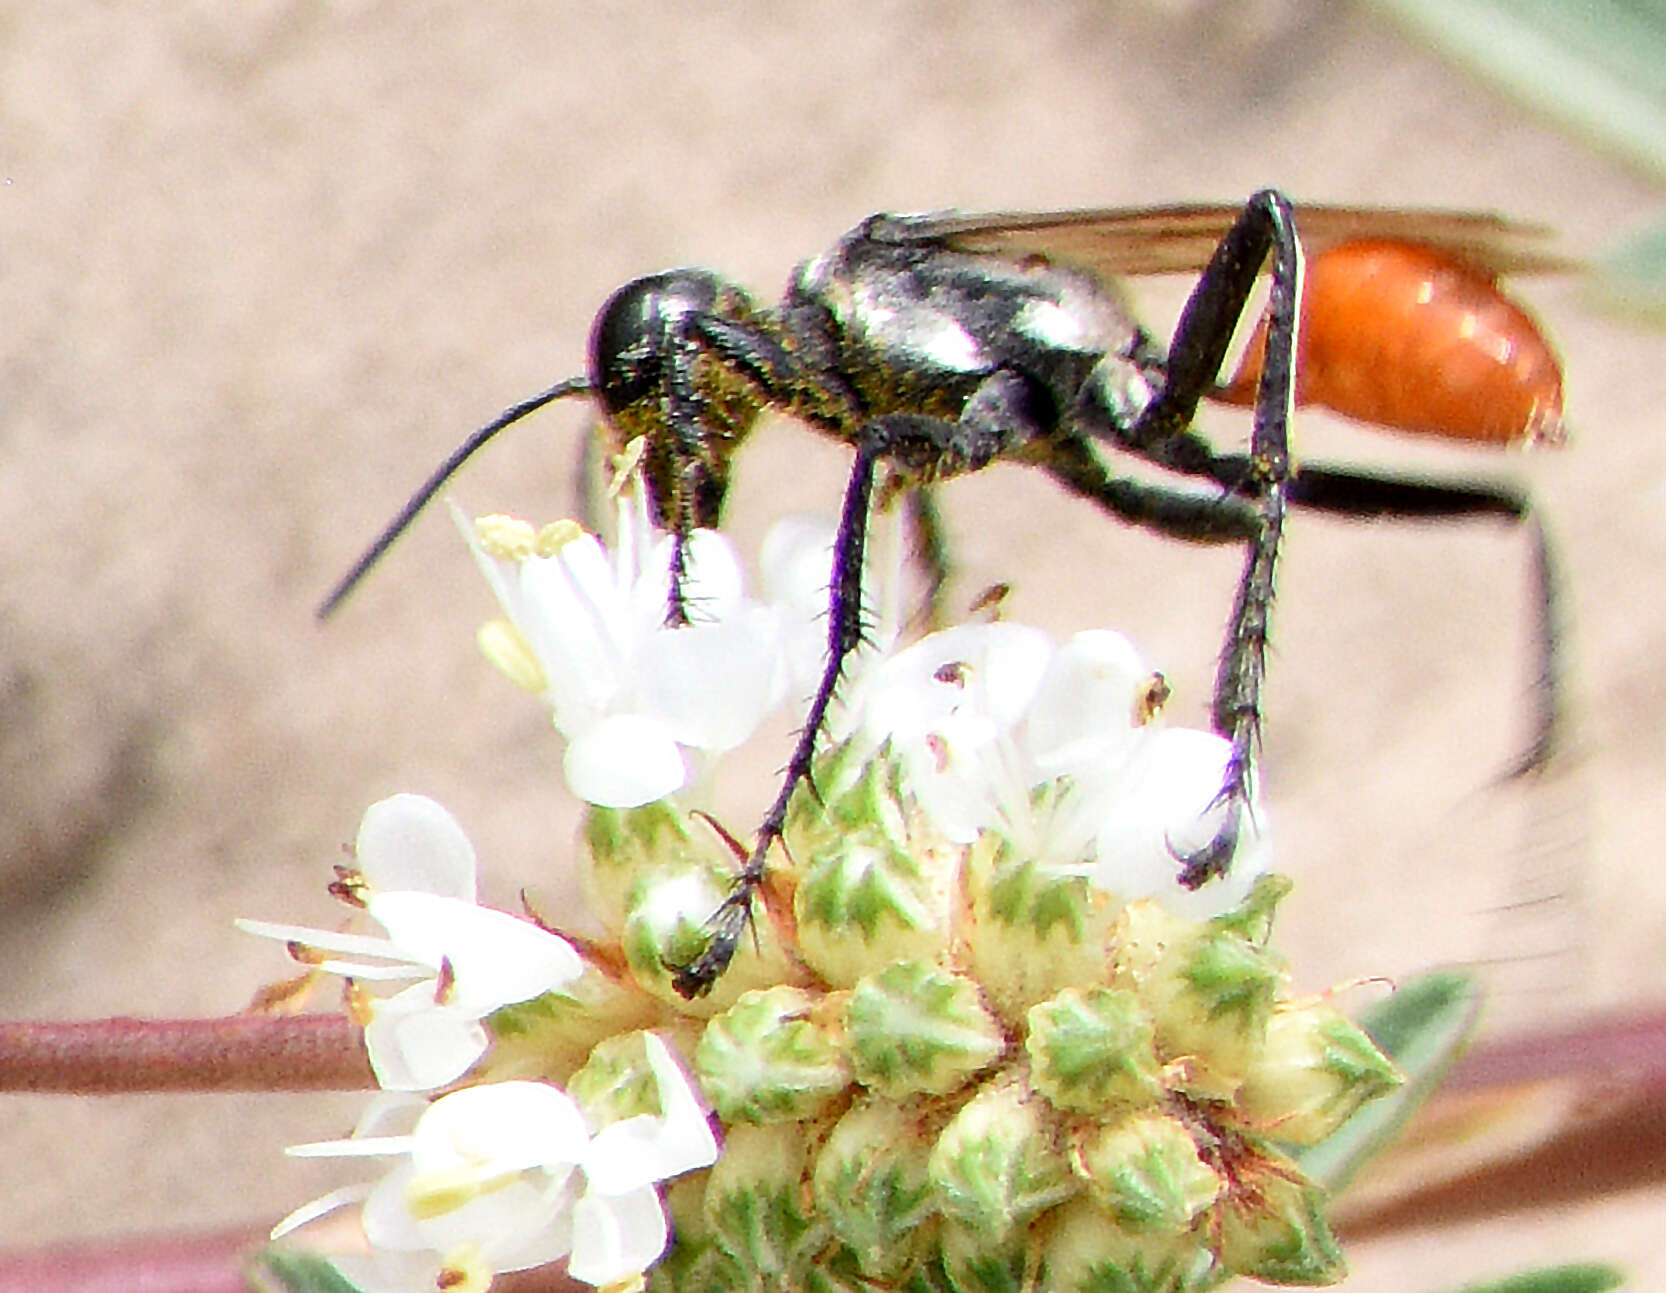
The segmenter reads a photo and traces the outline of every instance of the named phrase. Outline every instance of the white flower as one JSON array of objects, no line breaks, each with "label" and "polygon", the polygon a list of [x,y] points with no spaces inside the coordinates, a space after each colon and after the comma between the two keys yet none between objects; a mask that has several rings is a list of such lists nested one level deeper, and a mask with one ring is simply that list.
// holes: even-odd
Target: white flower
[{"label": "white flower", "polygon": [[292,1147],[291,1155],[311,1157],[400,1156],[403,1160],[368,1193],[362,1210],[365,1235],[378,1254],[393,1254],[395,1269],[412,1269],[411,1259],[437,1253],[440,1265],[484,1266],[488,1271],[511,1271],[568,1258],[569,1274],[599,1287],[645,1271],[661,1256],[669,1230],[656,1183],[711,1164],[719,1152],[704,1107],[667,1044],[650,1032],[642,1036],[659,1093],[660,1112],[626,1118],[589,1133],[583,1112],[565,1091],[543,1082],[509,1081],[466,1088],[433,1101],[408,1135],[368,1137]]},{"label": "white flower", "polygon": [[698,531],[689,538],[683,592],[690,625],[667,627],[673,539],[651,529],[640,490],[619,496],[617,537],[610,551],[596,536],[575,529],[567,541],[535,545],[527,528],[526,542],[507,555],[488,552],[470,527],[463,527],[482,569],[533,668],[512,674],[538,691],[569,743],[563,765],[570,788],[587,802],[610,807],[636,807],[676,792],[690,778],[684,751],[720,753],[743,743],[785,694],[786,674],[777,620],[770,610],[742,595],[740,565],[728,541],[714,531]]},{"label": "white flower", "polygon": [[1098,886],[1123,898],[1156,897],[1183,916],[1210,915],[1238,904],[1267,865],[1257,815],[1246,813],[1231,873],[1193,893],[1177,884],[1182,855],[1210,841],[1226,810],[1217,801],[1231,745],[1209,732],[1166,728],[1147,712],[1154,675],[1123,636],[1109,631],[1083,632],[1058,648],[1043,631],[1011,623],[962,626],[929,636],[877,666],[864,698],[863,732],[875,747],[886,740],[903,765],[910,790],[938,830],[955,842],[968,843],[988,829],[1009,839],[1017,854],[1049,867],[1091,875]]},{"label": "white flower", "polygon": [[363,816],[356,843],[357,869],[363,878],[365,907],[388,934],[383,938],[246,920],[237,923],[248,932],[355,959],[323,959],[322,969],[362,982],[415,981],[395,995],[370,999],[364,1042],[379,1082],[387,1090],[418,1091],[445,1085],[464,1074],[486,1050],[490,1039],[481,1019],[502,1007],[566,988],[584,973],[583,961],[567,941],[509,913],[476,905],[476,856],[460,825],[442,806],[420,795],[400,794],[372,805]]}]

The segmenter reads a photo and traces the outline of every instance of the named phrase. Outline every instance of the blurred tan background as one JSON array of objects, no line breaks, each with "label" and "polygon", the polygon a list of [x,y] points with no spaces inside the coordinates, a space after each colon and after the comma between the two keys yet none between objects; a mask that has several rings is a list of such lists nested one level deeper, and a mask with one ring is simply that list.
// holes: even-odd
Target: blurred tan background
[{"label": "blurred tan background", "polygon": [[[498,902],[555,875],[572,842],[557,745],[536,709],[477,660],[472,630],[491,607],[448,521],[429,516],[327,628],[311,617],[319,597],[434,463],[495,410],[581,368],[592,311],[623,280],[674,263],[712,264],[772,297],[794,265],[874,209],[1052,207],[1239,198],[1267,183],[1309,200],[1490,208],[1556,225],[1574,247],[1596,246],[1660,213],[1659,191],[1447,68],[1353,5],[1322,0],[1246,3],[420,4],[301,0],[118,6],[75,1],[9,5],[0,22],[0,1017],[224,1013],[286,969],[275,950],[231,929],[233,916],[331,920],[322,885],[366,803],[401,788],[440,797],[473,833]],[[1596,316],[1567,282],[1521,284],[1565,356],[1574,444],[1557,456],[1497,458],[1367,436],[1313,415],[1300,424],[1305,453],[1528,480],[1561,547],[1571,617],[1578,760],[1537,788],[1493,785],[1523,737],[1527,670],[1526,545],[1496,524],[1413,530],[1297,518],[1285,552],[1269,697],[1266,776],[1284,868],[1299,877],[1284,932],[1305,987],[1450,961],[1500,960],[1499,1027],[1659,999],[1666,956],[1666,886],[1658,862],[1666,768],[1666,436],[1661,419],[1666,340]],[[356,1099],[294,1097],[85,1101],[8,1098],[0,1108],[0,1245],[271,1219],[334,1180],[279,1158],[282,1144],[344,1132]],[[1017,581],[1010,614],[1057,629],[1122,626],[1176,684],[1175,718],[1201,723],[1238,559],[1131,535],[1017,469],[996,469],[944,493],[968,597],[998,578]],[[1621,1259],[1657,1287],[1662,1182],[1649,1188],[1357,1247],[1359,1287],[1435,1287],[1545,1259]],[[568,512],[579,409],[554,410],[495,446],[455,486],[465,506],[548,518]],[[781,512],[834,504],[844,451],[777,425],[741,456],[732,524],[748,547]],[[1206,425],[1223,441],[1244,434],[1243,418],[1216,411]]]}]

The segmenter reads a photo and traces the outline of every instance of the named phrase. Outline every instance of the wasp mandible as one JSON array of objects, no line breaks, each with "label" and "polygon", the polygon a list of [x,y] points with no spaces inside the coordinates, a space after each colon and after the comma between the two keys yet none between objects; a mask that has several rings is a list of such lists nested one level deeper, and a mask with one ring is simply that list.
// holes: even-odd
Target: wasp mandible
[{"label": "wasp mandible", "polygon": [[[1355,517],[1452,518],[1495,516],[1529,524],[1538,592],[1537,715],[1523,770],[1548,756],[1555,721],[1553,584],[1545,541],[1523,493],[1488,481],[1440,481],[1292,462],[1290,410],[1303,397],[1392,428],[1504,443],[1560,438],[1560,368],[1530,319],[1494,287],[1496,275],[1566,267],[1538,247],[1544,231],[1479,214],[1303,207],[1268,189],[1238,207],[1188,206],[1025,215],[873,215],[795,271],[781,303],[768,309],[712,271],[684,268],[642,277],[616,290],[599,312],[590,338],[589,371],[508,409],[473,435],[434,472],[322,605],[328,615],[460,464],[496,433],[552,401],[577,395],[597,400],[621,443],[641,437],[652,514],[675,537],[668,623],[687,623],[681,585],[688,537],[719,522],[735,451],[766,407],[789,413],[854,449],[835,545],[825,666],[781,785],[698,959],[674,970],[678,989],[691,997],[709,988],[732,958],[795,787],[805,778],[846,658],[861,642],[861,570],[878,468],[892,474],[886,488],[919,486],[1005,460],[1029,464],[1124,521],[1195,543],[1241,544],[1246,552],[1213,693],[1212,724],[1232,745],[1220,795],[1224,823],[1205,848],[1177,859],[1182,883],[1195,888],[1226,872],[1247,809],[1259,741],[1262,685],[1277,554],[1290,507]],[[1199,273],[1166,349],[1135,321],[1115,287],[1113,275]],[[1205,397],[1254,403],[1248,453],[1220,452],[1192,426]],[[1239,374],[1222,385],[1222,365],[1263,271],[1271,278],[1265,317]],[[1169,471],[1171,480],[1136,479],[1122,470],[1130,454]],[[1303,297],[1304,247],[1317,290]]]}]

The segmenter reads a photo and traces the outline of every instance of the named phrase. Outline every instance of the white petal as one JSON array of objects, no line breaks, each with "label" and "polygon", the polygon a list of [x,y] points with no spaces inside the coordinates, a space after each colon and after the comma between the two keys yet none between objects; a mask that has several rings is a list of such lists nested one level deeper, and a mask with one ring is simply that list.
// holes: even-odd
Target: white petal
[{"label": "white petal", "polygon": [[628,613],[629,641],[634,645],[664,628],[670,605],[670,564],[673,546],[668,535],[654,538],[652,533],[640,537],[639,560],[635,567],[625,561],[623,551],[617,559],[620,603]]},{"label": "white petal", "polygon": [[564,757],[564,770],[570,790],[587,802],[606,807],[634,808],[665,797],[681,788],[688,776],[682,755],[665,722],[635,714],[620,714],[603,719],[572,739]]},{"label": "white petal", "polygon": [[545,1210],[539,1225],[533,1226],[522,1224],[519,1235],[507,1234],[494,1235],[488,1249],[493,1269],[500,1271],[514,1271],[548,1264],[566,1256],[573,1247],[573,1210],[579,1196],[577,1185],[579,1178],[575,1175],[558,1187],[546,1186],[539,1205]]},{"label": "white petal", "polygon": [[653,712],[665,721],[669,734],[680,744],[712,752],[728,751],[749,739],[763,719],[779,704],[785,692],[786,678],[778,618],[761,607],[748,605],[723,622],[660,631],[645,645],[641,658],[643,688]]},{"label": "white petal", "polygon": [[415,1173],[411,1163],[407,1161],[398,1165],[375,1185],[366,1199],[361,1214],[361,1224],[369,1241],[375,1248],[400,1252],[418,1251],[429,1247],[426,1237],[421,1233],[407,1203],[406,1189]]},{"label": "white petal", "polygon": [[274,1225],[268,1234],[268,1238],[275,1241],[304,1226],[345,1206],[363,1201],[369,1195],[370,1183],[355,1183],[330,1192],[301,1206]]},{"label": "white petal", "polygon": [[665,1042],[652,1032],[645,1034],[647,1056],[656,1078],[661,1109],[659,1115],[639,1115],[603,1127],[592,1140],[583,1164],[591,1190],[605,1195],[619,1195],[715,1163],[719,1151],[706,1109],[694,1085]]},{"label": "white petal", "polygon": [[712,1165],[718,1157],[718,1142],[711,1132],[711,1112],[685,1067],[658,1033],[644,1033],[643,1043],[653,1075],[660,1091],[660,1117],[666,1125],[663,1147],[675,1168],[664,1175],[671,1176]]},{"label": "white petal", "polygon": [[828,606],[837,522],[827,515],[795,514],[783,518],[772,525],[765,537],[760,551],[759,562],[765,593],[772,602],[798,609],[807,619],[824,617]]},{"label": "white petal", "polygon": [[471,844],[457,820],[439,803],[418,794],[399,794],[371,805],[362,818],[356,842],[357,865],[373,889],[416,890],[473,902],[476,896],[476,857]]},{"label": "white petal", "polygon": [[603,1196],[588,1191],[576,1203],[573,1216],[574,1244],[568,1267],[570,1275],[600,1288],[651,1267],[663,1253],[669,1233],[665,1215],[656,1190],[649,1186],[625,1195]]},{"label": "white petal", "polygon": [[952,842],[968,844],[995,821],[1000,806],[995,782],[1001,771],[1001,735],[987,717],[974,713],[945,715],[936,720],[931,731],[912,741],[897,740],[896,749],[904,770],[906,784],[936,829]]},{"label": "white petal", "polygon": [[446,1085],[467,1072],[489,1046],[489,1036],[477,1016],[437,1005],[432,980],[416,985],[392,997],[375,999],[371,1004],[371,1018],[363,1030],[366,1050],[380,1087],[389,1091],[427,1091]]},{"label": "white petal", "polygon": [[1106,797],[1106,820],[1098,838],[1096,885],[1127,898],[1154,896],[1178,914],[1202,918],[1223,912],[1241,901],[1265,867],[1267,851],[1254,813],[1244,815],[1238,851],[1228,875],[1192,892],[1177,885],[1180,862],[1177,856],[1206,846],[1223,819],[1224,808],[1215,804],[1230,753],[1230,742],[1208,732],[1178,728],[1152,732],[1117,795]]},{"label": "white petal", "polygon": [[[778,630],[791,687],[808,691],[819,680],[827,644],[827,619],[836,522],[830,517],[802,514],[783,518],[766,533],[760,556],[764,592],[779,624]],[[848,681],[841,695],[856,713],[861,711],[854,701]]]},{"label": "white petal", "polygon": [[509,1270],[556,1260],[569,1250],[571,1231],[567,1222],[575,1192],[538,1174],[501,1183],[447,1211],[419,1219],[411,1213],[409,1199],[413,1184],[420,1188],[421,1174],[412,1163],[403,1163],[376,1185],[365,1202],[361,1220],[367,1239],[380,1252],[451,1252],[464,1247],[478,1248],[483,1259],[495,1269]]},{"label": "white petal", "polygon": [[703,529],[693,532],[688,543],[683,592],[691,623],[696,625],[725,619],[735,611],[742,597],[743,577],[740,561],[728,539],[716,530]]},{"label": "white petal", "polygon": [[569,1254],[573,1244],[573,1211],[577,1198],[576,1186],[571,1182],[560,1184],[540,1183],[534,1176],[470,1203],[470,1222],[481,1236],[482,1253],[492,1270],[506,1272],[547,1265]]},{"label": "white petal", "polygon": [[544,667],[558,728],[571,736],[608,711],[623,688],[633,634],[629,612],[614,584],[613,571],[598,540],[587,534],[568,543],[555,558],[533,558],[521,563],[517,625]]},{"label": "white petal", "polygon": [[998,623],[985,625],[966,625],[930,635],[879,665],[867,695],[869,730],[877,741],[894,734],[906,738],[934,729],[943,716],[954,713],[978,713],[1003,730],[1014,726],[1032,700],[1055,648],[1044,631],[1014,624]]},{"label": "white petal", "polygon": [[305,1143],[286,1147],[285,1156],[300,1158],[336,1158],[400,1156],[409,1152],[413,1142],[410,1136],[349,1138],[331,1141]]},{"label": "white petal", "polygon": [[1126,637],[1108,630],[1079,633],[1055,653],[1023,721],[1024,748],[1033,765],[1032,785],[1062,775],[1073,775],[1090,763],[1111,756],[1124,745],[1133,726],[1134,704],[1152,674]]},{"label": "white petal", "polygon": [[513,564],[487,554],[481,546],[476,527],[470,515],[451,498],[447,496],[446,505],[469,550],[504,614],[513,621],[517,618],[516,597],[514,586],[516,571]]},{"label": "white petal", "polygon": [[281,941],[298,943],[310,948],[353,955],[384,958],[390,961],[405,961],[399,950],[389,939],[239,918],[233,923],[244,932]]},{"label": "white petal", "polygon": [[452,980],[446,1003],[458,1011],[478,1017],[504,1006],[566,987],[583,974],[583,962],[571,945],[558,936],[506,912],[421,893],[381,893],[372,895],[367,906],[371,915],[386,927],[392,939],[409,958],[438,970],[442,959],[450,963]]},{"label": "white petal", "polygon": [[421,1117],[413,1134],[412,1160],[419,1173],[444,1173],[460,1167],[485,1168],[501,1174],[538,1166],[553,1171],[578,1163],[590,1139],[584,1121],[574,1101],[560,1088],[544,1082],[515,1080],[464,1088],[437,1099]]}]

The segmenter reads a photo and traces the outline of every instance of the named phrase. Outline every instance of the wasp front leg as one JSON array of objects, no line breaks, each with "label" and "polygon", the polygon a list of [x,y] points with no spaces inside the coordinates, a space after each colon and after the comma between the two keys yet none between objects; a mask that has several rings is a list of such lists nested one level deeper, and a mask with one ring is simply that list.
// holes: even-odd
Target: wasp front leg
[{"label": "wasp front leg", "polygon": [[828,616],[827,652],[823,670],[777,795],[758,830],[752,850],[729,895],[708,922],[709,939],[703,952],[688,964],[672,967],[674,987],[686,998],[704,994],[728,966],[751,919],[753,896],[765,877],[769,850],[781,836],[791,798],[799,784],[809,780],[818,740],[849,657],[864,641],[862,573],[877,470],[881,462],[894,462],[907,474],[939,478],[977,469],[1045,432],[1035,417],[1028,383],[1016,374],[999,371],[985,379],[954,421],[906,413],[876,417],[861,426],[855,436],[855,455],[842,506],[834,547]]}]

